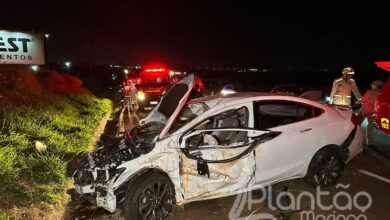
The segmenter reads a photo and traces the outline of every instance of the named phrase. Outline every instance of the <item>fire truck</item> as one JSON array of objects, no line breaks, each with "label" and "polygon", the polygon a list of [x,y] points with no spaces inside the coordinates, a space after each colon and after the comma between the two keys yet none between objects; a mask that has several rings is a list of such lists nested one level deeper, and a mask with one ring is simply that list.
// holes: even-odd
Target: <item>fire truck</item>
[{"label": "fire truck", "polygon": [[[128,106],[131,110],[136,111],[144,111],[148,107],[153,107],[157,105],[161,98],[168,89],[187,74],[184,72],[180,72],[174,71],[164,67],[157,66],[150,66],[141,70],[138,75],[128,78],[125,83],[127,86],[125,92],[127,95],[127,102],[125,99],[125,103],[129,103]],[[195,84],[192,98],[200,97],[204,89],[204,85],[201,80],[197,75],[195,78]]]},{"label": "fire truck", "polygon": [[127,95],[127,101],[125,98],[125,103],[128,103],[129,108],[135,111],[144,111],[148,107],[153,107],[158,104],[159,101],[165,90],[170,84],[170,77],[168,68],[158,67],[154,67],[150,68],[146,67],[139,72],[136,76],[133,76],[127,79],[128,80],[123,84],[127,85],[125,92]]},{"label": "fire truck", "polygon": [[[379,151],[383,154],[390,156],[390,97],[390,77],[387,77],[387,80],[382,88],[380,93],[374,104],[374,109],[373,120],[369,120],[365,119],[361,125],[364,135],[366,138],[365,145],[368,147],[372,147]],[[375,62],[377,66],[385,70],[390,72],[390,61],[383,61],[379,62]]]},{"label": "fire truck", "polygon": [[[375,113],[374,118],[379,128],[380,129],[385,133],[389,135],[390,135],[390,78],[389,76],[382,89],[382,90],[375,103]],[[386,61],[382,62],[376,62],[377,66],[385,70],[390,72],[390,61]]]}]

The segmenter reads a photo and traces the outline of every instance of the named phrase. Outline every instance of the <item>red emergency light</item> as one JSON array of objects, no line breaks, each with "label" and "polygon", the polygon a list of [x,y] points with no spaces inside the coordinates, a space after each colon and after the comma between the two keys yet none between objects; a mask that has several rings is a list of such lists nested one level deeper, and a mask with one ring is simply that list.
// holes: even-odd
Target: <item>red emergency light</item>
[{"label": "red emergency light", "polygon": [[376,65],[381,68],[390,72],[390,61],[378,61],[380,62],[375,62]]},{"label": "red emergency light", "polygon": [[166,70],[165,68],[160,68],[156,69],[145,69],[145,72],[162,72]]},{"label": "red emergency light", "polygon": [[166,65],[158,64],[153,64],[145,67],[145,69],[140,73],[141,83],[149,81],[154,81],[159,79],[166,78],[166,81],[170,80],[169,79],[169,69],[164,66]]},{"label": "red emergency light", "polygon": [[130,78],[127,80],[131,85],[131,83],[140,84],[141,83],[141,79],[139,78]]}]

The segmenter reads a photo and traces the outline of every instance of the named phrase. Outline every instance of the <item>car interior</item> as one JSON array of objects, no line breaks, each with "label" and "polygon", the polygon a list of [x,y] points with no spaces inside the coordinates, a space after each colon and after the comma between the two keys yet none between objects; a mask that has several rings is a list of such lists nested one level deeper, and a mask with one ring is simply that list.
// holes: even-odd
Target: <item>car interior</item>
[{"label": "car interior", "polygon": [[[229,111],[218,115],[212,118],[207,119],[204,123],[202,123],[195,128],[198,130],[210,129],[223,128],[247,128],[248,118],[248,110],[245,108],[241,108],[233,111]],[[247,141],[247,131],[224,130],[222,131],[215,131],[208,133],[215,138],[219,145],[224,145],[224,146],[239,142],[243,142]],[[202,143],[202,145],[207,145],[207,143]]]}]

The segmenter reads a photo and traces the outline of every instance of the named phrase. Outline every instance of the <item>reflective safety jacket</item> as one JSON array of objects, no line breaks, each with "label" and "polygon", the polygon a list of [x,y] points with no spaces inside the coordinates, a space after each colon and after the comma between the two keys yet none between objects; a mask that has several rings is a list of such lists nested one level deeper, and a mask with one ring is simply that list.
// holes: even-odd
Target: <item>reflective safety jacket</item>
[{"label": "reflective safety jacket", "polygon": [[341,105],[351,105],[351,91],[352,91],[357,99],[361,99],[361,95],[354,80],[352,79],[347,80],[349,81],[344,80],[342,77],[335,80],[334,80],[332,89],[329,102],[330,104]]}]

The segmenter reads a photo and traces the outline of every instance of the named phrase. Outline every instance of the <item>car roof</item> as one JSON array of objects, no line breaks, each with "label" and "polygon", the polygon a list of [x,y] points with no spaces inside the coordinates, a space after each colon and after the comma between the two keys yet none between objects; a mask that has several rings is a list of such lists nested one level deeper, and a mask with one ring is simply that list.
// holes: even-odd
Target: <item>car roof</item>
[{"label": "car roof", "polygon": [[223,104],[229,104],[242,103],[254,100],[270,99],[270,100],[274,99],[290,101],[295,101],[313,105],[318,106],[320,105],[323,106],[321,103],[298,97],[290,96],[292,95],[274,93],[258,92],[239,92],[231,94],[225,95],[219,94],[211,96],[203,97],[191,100],[190,100],[189,104],[204,103],[211,108],[218,105]]},{"label": "car roof", "polygon": [[274,95],[276,95],[271,93],[257,92],[236,92],[236,93],[225,95],[219,93],[215,95],[207,96],[194,99],[190,100],[190,103],[197,103],[201,102],[206,103],[210,101],[218,99],[224,102],[226,102],[234,100],[241,98],[255,97],[259,96]]},{"label": "car roof", "polygon": [[288,83],[284,84],[279,84],[273,87],[276,88],[291,87],[305,87],[305,85],[296,83]]}]

